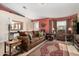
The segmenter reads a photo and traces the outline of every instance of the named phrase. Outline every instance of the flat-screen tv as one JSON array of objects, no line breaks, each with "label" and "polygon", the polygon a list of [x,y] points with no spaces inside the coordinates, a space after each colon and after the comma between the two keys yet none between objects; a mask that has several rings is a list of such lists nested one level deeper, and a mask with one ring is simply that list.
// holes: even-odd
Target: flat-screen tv
[{"label": "flat-screen tv", "polygon": [[79,33],[79,21],[77,24],[77,31],[76,29],[78,35]]}]

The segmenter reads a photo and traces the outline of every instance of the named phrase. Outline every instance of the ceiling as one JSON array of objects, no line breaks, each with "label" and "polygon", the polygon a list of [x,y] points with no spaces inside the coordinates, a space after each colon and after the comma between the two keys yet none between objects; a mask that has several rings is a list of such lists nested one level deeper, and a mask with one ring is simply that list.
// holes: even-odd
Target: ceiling
[{"label": "ceiling", "polygon": [[43,18],[51,17],[52,18],[63,17],[71,15],[79,12],[79,3],[3,3],[3,5],[23,15],[24,15],[24,16],[32,19]]}]

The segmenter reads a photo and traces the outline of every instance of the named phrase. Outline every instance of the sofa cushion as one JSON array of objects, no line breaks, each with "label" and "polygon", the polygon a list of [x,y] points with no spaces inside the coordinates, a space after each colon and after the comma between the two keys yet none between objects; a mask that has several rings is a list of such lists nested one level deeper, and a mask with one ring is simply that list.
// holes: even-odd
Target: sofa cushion
[{"label": "sofa cushion", "polygon": [[39,31],[35,31],[34,34],[35,37],[39,37]]},{"label": "sofa cushion", "polygon": [[31,43],[33,43],[39,40],[39,37],[35,37],[37,38],[32,38]]},{"label": "sofa cushion", "polygon": [[28,36],[31,41],[32,39],[32,37],[29,33]]},{"label": "sofa cushion", "polygon": [[43,36],[43,32],[39,32],[39,36],[42,37]]}]

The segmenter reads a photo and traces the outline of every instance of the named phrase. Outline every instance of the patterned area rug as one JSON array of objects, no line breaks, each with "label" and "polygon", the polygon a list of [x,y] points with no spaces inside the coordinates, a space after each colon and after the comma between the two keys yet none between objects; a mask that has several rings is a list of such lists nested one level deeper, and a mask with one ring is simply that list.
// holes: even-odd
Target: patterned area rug
[{"label": "patterned area rug", "polygon": [[48,41],[46,42],[41,46],[29,54],[28,56],[69,56],[69,54],[66,44],[60,41],[57,41],[53,40],[55,41]]}]

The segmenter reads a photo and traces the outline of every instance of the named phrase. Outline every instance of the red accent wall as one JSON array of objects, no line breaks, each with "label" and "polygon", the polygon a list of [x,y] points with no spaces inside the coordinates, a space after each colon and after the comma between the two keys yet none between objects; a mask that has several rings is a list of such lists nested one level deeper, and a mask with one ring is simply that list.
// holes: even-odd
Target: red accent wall
[{"label": "red accent wall", "polygon": [[[49,19],[43,19],[39,20],[39,22],[40,26],[39,24],[39,27],[41,31],[42,29],[46,31],[47,32],[49,32]],[[43,27],[41,26],[42,22],[44,24],[46,24],[45,27]]]}]

